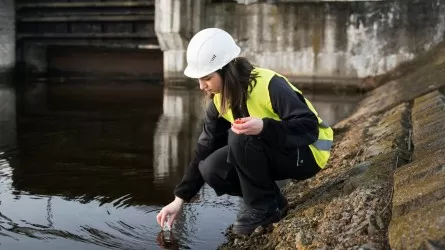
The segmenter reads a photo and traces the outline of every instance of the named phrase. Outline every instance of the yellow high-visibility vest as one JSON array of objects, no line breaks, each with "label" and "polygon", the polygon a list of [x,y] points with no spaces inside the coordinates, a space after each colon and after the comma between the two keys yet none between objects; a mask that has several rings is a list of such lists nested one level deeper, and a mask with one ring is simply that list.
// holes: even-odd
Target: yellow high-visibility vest
[{"label": "yellow high-visibility vest", "polygon": [[[286,79],[287,78],[271,70],[260,68],[254,68],[252,71],[258,74],[257,81],[248,98],[247,103],[247,109],[251,117],[265,118],[266,117],[279,121],[281,120],[274,110],[273,110],[270,98],[268,86],[272,77],[276,75],[284,78],[292,89],[301,94],[303,93]],[[315,160],[320,168],[324,168],[327,163],[330,156],[330,153],[333,142],[333,130],[323,122],[323,120],[319,117],[317,112],[309,100],[305,99],[305,101],[310,110],[317,116],[319,127],[319,131],[318,140],[309,146]],[[234,121],[232,111],[229,106],[225,114],[220,115],[232,124]],[[214,95],[213,101],[219,113],[220,112],[221,104],[221,94],[218,93]]]}]

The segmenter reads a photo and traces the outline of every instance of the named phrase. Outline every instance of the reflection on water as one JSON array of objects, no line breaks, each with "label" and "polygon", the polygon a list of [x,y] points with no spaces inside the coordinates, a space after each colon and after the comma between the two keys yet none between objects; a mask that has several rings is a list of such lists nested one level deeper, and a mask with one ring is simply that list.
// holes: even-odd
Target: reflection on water
[{"label": "reflection on water", "polygon": [[[224,240],[223,232],[235,219],[239,199],[227,196],[216,197],[212,189],[206,186],[199,192],[197,200],[185,206],[174,227],[173,234],[163,234],[156,222],[155,217],[160,208],[173,199],[173,189],[179,181],[188,165],[200,130],[203,106],[201,94],[198,90],[176,89],[166,89],[160,84],[150,84],[138,82],[108,83],[87,82],[79,83],[56,83],[36,82],[17,92],[6,85],[0,84],[1,105],[0,150],[0,249],[162,249],[213,249]],[[332,97],[333,102],[329,103],[329,98],[313,95],[310,99],[319,99],[314,101],[314,106],[324,107],[319,113],[331,115],[326,119],[332,123],[341,112],[352,108],[354,104],[343,97]]]},{"label": "reflection on water", "polygon": [[[15,96],[14,89],[7,84],[10,80],[9,76],[0,72],[0,149],[12,149],[16,146],[16,123]],[[0,150],[0,154],[2,151]]]},{"label": "reflection on water", "polygon": [[[203,101],[203,96],[200,92],[183,89],[164,89],[163,112],[161,116],[158,120],[154,138],[154,169],[155,180],[157,183],[169,178],[172,169],[185,168],[191,160],[191,153],[195,146],[195,139],[199,136],[202,117],[204,108]],[[181,145],[178,144],[178,141],[185,142]]]}]

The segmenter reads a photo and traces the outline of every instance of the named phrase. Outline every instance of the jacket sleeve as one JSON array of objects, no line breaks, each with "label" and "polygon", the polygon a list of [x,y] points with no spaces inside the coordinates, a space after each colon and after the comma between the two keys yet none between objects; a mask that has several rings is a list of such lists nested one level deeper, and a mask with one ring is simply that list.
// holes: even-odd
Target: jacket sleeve
[{"label": "jacket sleeve", "polygon": [[230,128],[230,123],[223,118],[219,117],[219,113],[216,108],[213,102],[209,102],[204,119],[203,129],[198,139],[197,147],[196,147],[193,158],[180,183],[176,187],[174,191],[174,195],[188,202],[197,194],[203,185],[204,181],[198,167],[200,162],[206,158],[214,151],[227,144],[228,129]]},{"label": "jacket sleeve", "polygon": [[318,120],[315,114],[308,107],[303,96],[291,88],[284,78],[278,76],[274,76],[269,83],[269,91],[271,103],[273,110],[280,117],[281,121],[279,121],[269,118],[263,118],[263,129],[260,135],[270,146],[292,148],[312,144],[317,140],[319,131],[318,128]]}]

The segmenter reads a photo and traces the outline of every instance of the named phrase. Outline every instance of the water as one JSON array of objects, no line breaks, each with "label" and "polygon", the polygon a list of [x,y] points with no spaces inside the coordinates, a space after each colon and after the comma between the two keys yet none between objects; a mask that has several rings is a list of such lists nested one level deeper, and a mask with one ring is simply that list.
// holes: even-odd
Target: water
[{"label": "water", "polygon": [[[210,249],[214,249],[225,240],[224,231],[235,219],[240,199],[228,196],[217,197],[211,188],[205,185],[194,201],[185,205],[170,234],[163,234],[155,219],[159,210],[173,199],[173,189],[181,178],[191,159],[201,124],[203,105],[200,91],[180,88],[164,88],[161,83],[125,82],[110,82],[104,83],[80,81],[76,82],[60,81],[53,83],[46,81],[36,81],[26,84],[26,88],[13,88],[5,84],[0,84],[0,249]],[[328,122],[332,123],[343,117],[353,109],[357,98],[338,95],[323,96],[307,94],[322,115],[326,114]]]}]

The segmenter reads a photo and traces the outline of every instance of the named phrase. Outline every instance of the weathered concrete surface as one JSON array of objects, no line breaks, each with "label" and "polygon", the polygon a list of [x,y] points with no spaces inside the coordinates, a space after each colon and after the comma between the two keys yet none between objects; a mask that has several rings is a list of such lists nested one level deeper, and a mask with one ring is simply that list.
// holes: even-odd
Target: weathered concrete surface
[{"label": "weathered concrete surface", "polygon": [[441,43],[438,47],[422,55],[415,60],[404,64],[390,72],[390,76],[382,78],[391,80],[383,85],[367,93],[366,97],[360,103],[356,112],[342,122],[344,124],[350,123],[359,118],[370,113],[375,113],[392,107],[406,101],[412,101],[416,98],[441,87],[445,85],[445,60],[445,43]]},{"label": "weathered concrete surface", "polygon": [[0,0],[0,73],[2,70],[2,68],[13,68],[15,61],[15,19],[14,0]]},{"label": "weathered concrete surface", "polygon": [[[250,59],[257,65],[274,69],[299,81],[321,81],[357,83],[357,78],[381,74],[386,72],[402,62],[409,60],[426,51],[444,39],[445,30],[445,0],[435,1],[400,1],[346,2],[342,1],[318,3],[311,1],[295,3],[284,3],[279,0],[277,4],[259,3],[246,5],[228,2],[224,3],[201,3],[199,8],[191,6],[190,0],[175,4],[173,0],[162,2],[162,7],[157,1],[156,12],[169,14],[156,19],[156,27],[165,58],[164,68],[167,75],[183,77],[182,71],[185,67],[183,53],[192,31],[209,27],[221,27],[233,35],[242,48],[242,55]],[[179,18],[187,18],[187,22],[181,23]],[[200,10],[192,16],[190,11]]]},{"label": "weathered concrete surface", "polygon": [[225,29],[234,35],[242,46],[244,55],[263,67],[273,68],[289,76],[308,77],[314,76],[321,77],[363,77],[383,73],[391,69],[401,62],[411,59],[420,52],[424,51],[442,40],[444,36],[445,26],[445,1],[438,1],[434,6],[428,1],[420,3],[411,3],[405,2],[397,4],[388,2],[348,3],[342,2],[317,4],[309,3],[284,3],[273,5],[268,4],[242,5],[207,5],[204,27],[216,26]]},{"label": "weathered concrete surface", "polygon": [[334,126],[335,136],[332,157],[324,170],[314,178],[299,182],[292,181],[284,189],[286,195],[289,200],[291,209],[283,220],[266,229],[264,233],[255,234],[248,237],[234,237],[228,229],[228,242],[222,245],[220,249],[444,249],[445,225],[444,195],[445,191],[443,127],[444,122],[443,109],[443,92],[445,84],[445,43],[441,43],[437,48],[413,61],[396,68],[386,79],[398,75],[379,87],[369,92],[364,100],[360,102],[354,114]]},{"label": "weathered concrete surface", "polygon": [[183,71],[186,66],[186,51],[188,43],[194,33],[200,31],[201,19],[204,16],[202,12],[205,0],[155,0],[155,30],[160,47],[164,54],[163,64],[164,68],[164,77],[169,79],[184,78]]},{"label": "weathered concrete surface", "polygon": [[425,95],[415,99],[412,113],[413,133],[413,162],[397,170],[394,176],[394,194],[392,206],[393,217],[389,229],[389,238],[391,246],[396,249],[420,249],[435,245],[445,247],[445,154],[444,130],[445,126],[445,96],[437,90]]}]

